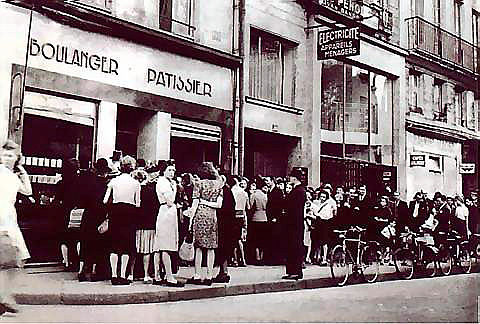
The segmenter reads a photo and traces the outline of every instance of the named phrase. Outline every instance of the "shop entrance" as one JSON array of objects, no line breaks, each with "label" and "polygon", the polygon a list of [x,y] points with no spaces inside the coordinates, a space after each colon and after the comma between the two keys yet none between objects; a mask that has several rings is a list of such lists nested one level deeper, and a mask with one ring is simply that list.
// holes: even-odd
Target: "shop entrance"
[{"label": "shop entrance", "polygon": [[171,136],[171,158],[175,160],[175,165],[178,173],[195,173],[199,165],[203,162],[209,161],[218,166],[219,164],[219,148],[220,146],[218,141],[208,141],[190,138]]},{"label": "shop entrance", "polygon": [[[123,155],[129,155],[135,158],[144,158],[144,156],[139,156],[139,145],[144,143],[139,143],[139,137],[144,129],[147,122],[153,118],[156,112],[139,108],[131,108],[120,106],[118,106],[117,113],[116,149],[117,150],[122,151]],[[151,129],[151,133],[150,136],[156,136],[156,129]],[[155,138],[149,138],[152,142]],[[143,139],[141,141],[149,139]]]},{"label": "shop entrance", "polygon": [[299,139],[293,137],[245,128],[245,176],[252,177],[259,175],[265,176],[284,177],[287,175],[290,156],[293,152],[298,143]]},{"label": "shop entrance", "polygon": [[63,163],[68,159],[75,158],[79,160],[81,169],[85,170],[92,165],[93,155],[95,108],[94,103],[33,92],[26,92],[24,101],[25,111],[23,122],[22,146],[23,162],[32,184],[34,203],[20,195],[17,204],[18,221],[31,255],[29,262],[47,262],[60,260],[59,239],[63,232],[64,216],[54,202],[57,191],[57,184],[61,177]]}]

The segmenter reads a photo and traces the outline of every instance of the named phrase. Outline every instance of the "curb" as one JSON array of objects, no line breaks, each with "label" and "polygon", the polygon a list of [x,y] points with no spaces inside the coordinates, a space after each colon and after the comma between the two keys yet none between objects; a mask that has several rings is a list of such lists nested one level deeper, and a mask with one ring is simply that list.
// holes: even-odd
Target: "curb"
[{"label": "curb", "polygon": [[[325,278],[314,278],[295,281],[291,280],[285,280],[273,282],[266,282],[251,284],[223,285],[216,285],[211,287],[187,289],[181,288],[173,288],[167,291],[156,291],[123,293],[63,293],[65,292],[42,294],[17,294],[16,299],[19,304],[33,305],[111,305],[132,304],[155,303],[171,302],[211,298],[255,294],[278,292],[293,291],[297,290],[336,287],[335,282],[329,277]],[[377,282],[383,282],[396,280],[400,280],[395,272],[391,273],[380,273]],[[361,284],[365,284],[362,280],[356,279],[352,279],[345,287]],[[472,272],[480,270],[480,265],[476,264],[472,270]],[[454,274],[460,273],[458,270],[451,273]]]}]

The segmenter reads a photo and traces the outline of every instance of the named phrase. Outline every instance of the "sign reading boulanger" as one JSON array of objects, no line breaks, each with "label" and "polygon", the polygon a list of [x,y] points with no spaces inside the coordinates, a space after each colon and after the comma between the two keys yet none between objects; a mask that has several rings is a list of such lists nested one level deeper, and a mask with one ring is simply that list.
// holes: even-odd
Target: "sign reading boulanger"
[{"label": "sign reading boulanger", "polygon": [[318,60],[333,59],[339,57],[344,57],[358,55],[360,54],[360,28],[357,27],[349,28],[333,29],[326,31],[319,31],[318,34],[317,57]]}]

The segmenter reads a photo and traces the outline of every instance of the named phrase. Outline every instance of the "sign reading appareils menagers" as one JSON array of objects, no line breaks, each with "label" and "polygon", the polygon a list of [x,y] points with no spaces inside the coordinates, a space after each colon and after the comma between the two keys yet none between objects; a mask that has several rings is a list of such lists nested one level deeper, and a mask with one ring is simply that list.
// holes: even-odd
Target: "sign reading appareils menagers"
[{"label": "sign reading appareils menagers", "polygon": [[333,59],[339,57],[344,57],[358,55],[360,54],[360,28],[357,27],[349,28],[333,29],[326,31],[319,31],[318,33],[317,60]]}]

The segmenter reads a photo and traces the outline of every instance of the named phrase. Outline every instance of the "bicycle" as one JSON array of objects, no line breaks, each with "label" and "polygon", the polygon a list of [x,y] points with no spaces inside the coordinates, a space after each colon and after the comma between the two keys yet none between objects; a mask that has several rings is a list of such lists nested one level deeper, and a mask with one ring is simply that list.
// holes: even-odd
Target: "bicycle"
[{"label": "bicycle", "polygon": [[471,254],[476,260],[478,263],[480,260],[480,233],[475,233],[471,235],[470,238],[469,242],[470,242],[469,248],[471,252]]},{"label": "bicycle", "polygon": [[442,232],[438,233],[440,237],[438,259],[440,269],[443,275],[450,275],[453,267],[453,265],[458,265],[463,273],[470,273],[472,268],[472,261],[470,256],[469,241],[462,238],[457,231],[452,231],[448,233]]},{"label": "bicycle", "polygon": [[[338,286],[344,286],[347,282],[350,275],[361,275],[368,283],[372,283],[377,280],[379,272],[378,243],[369,240],[369,242],[362,240],[362,234],[367,230],[359,227],[353,227],[348,230],[334,230],[335,233],[339,234],[339,238],[342,239],[342,244],[336,245],[331,252],[330,265],[332,279],[336,282]],[[356,243],[356,254],[353,256],[348,246],[347,242]],[[358,232],[358,238],[347,238],[347,233],[348,231]]]},{"label": "bicycle", "polygon": [[429,277],[435,276],[437,269],[437,255],[438,249],[434,246],[433,237],[431,236],[421,236],[408,229],[408,232],[400,234],[398,242],[400,246],[395,251],[393,254],[396,271],[400,278],[407,279],[411,279],[417,271],[421,270]]}]

